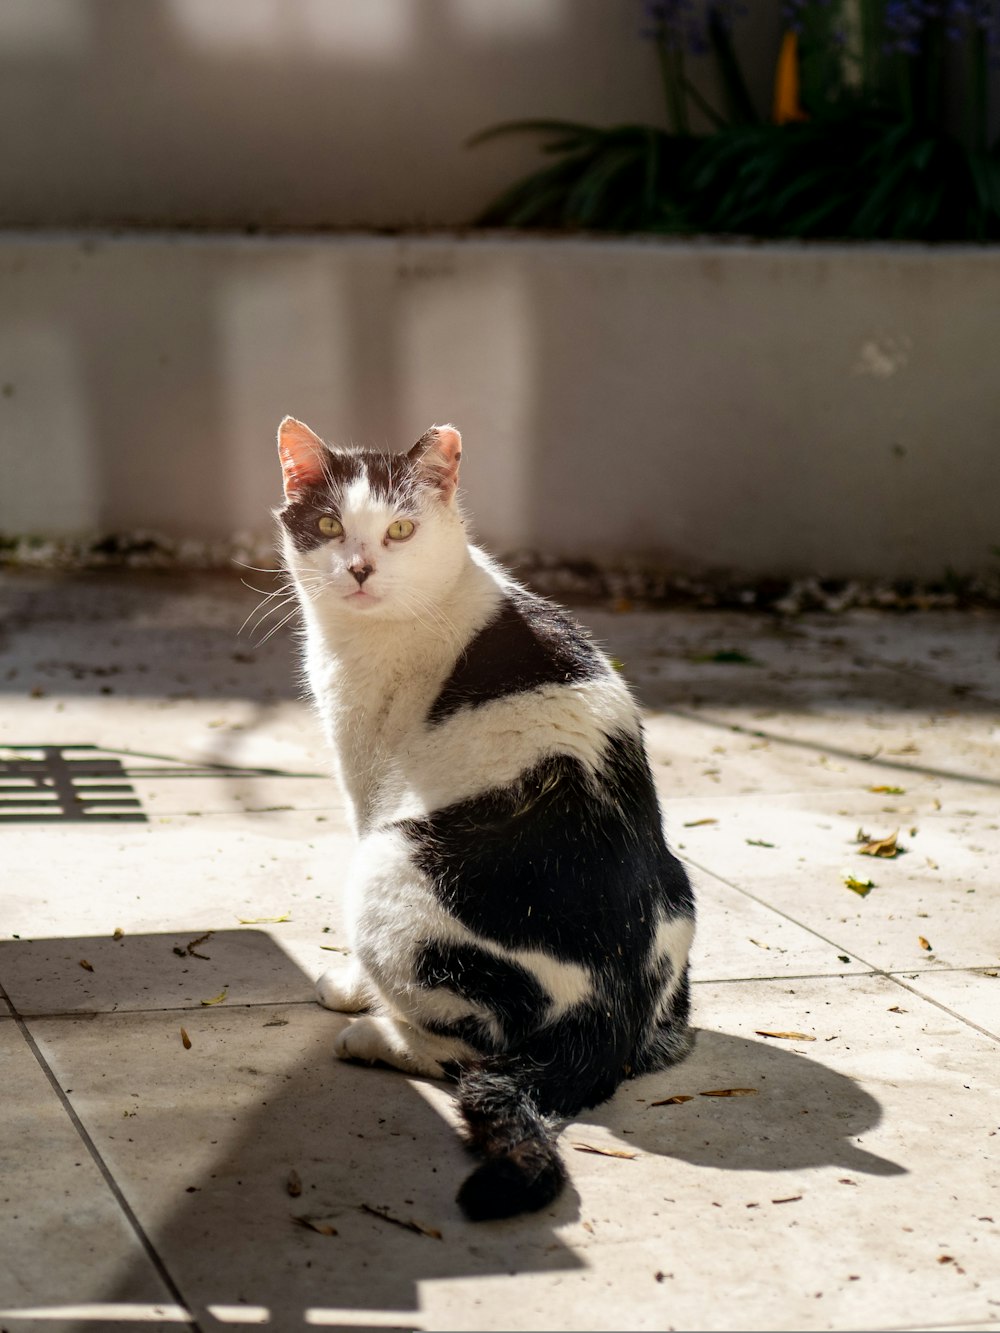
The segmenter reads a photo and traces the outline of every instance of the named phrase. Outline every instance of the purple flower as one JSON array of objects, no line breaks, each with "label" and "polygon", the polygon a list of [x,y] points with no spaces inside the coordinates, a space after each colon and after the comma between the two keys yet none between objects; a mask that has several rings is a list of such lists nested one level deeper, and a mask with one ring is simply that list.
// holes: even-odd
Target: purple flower
[{"label": "purple flower", "polygon": [[665,43],[669,49],[683,51],[696,56],[705,55],[711,49],[708,37],[708,15],[712,12],[728,31],[735,19],[745,15],[748,7],[744,0],[652,0],[644,0],[643,10],[649,26],[643,34]]},{"label": "purple flower", "polygon": [[884,16],[886,52],[910,55],[918,55],[927,25],[933,21],[943,21],[946,37],[951,41],[959,41],[969,31],[970,23],[987,33],[991,46],[1000,43],[1000,3],[996,0],[888,0]]}]

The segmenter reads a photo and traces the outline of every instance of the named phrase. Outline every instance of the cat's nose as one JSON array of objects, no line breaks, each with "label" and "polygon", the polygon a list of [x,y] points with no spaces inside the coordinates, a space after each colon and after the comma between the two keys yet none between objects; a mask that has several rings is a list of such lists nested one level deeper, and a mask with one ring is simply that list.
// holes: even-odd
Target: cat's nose
[{"label": "cat's nose", "polygon": [[364,584],[370,574],[374,572],[374,566],[366,562],[364,563],[352,563],[349,567],[350,572],[360,586]]}]

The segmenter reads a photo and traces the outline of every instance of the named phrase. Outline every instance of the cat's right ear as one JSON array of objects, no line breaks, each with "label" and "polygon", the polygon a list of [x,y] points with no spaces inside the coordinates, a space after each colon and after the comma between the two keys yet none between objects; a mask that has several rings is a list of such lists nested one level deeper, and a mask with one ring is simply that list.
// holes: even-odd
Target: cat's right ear
[{"label": "cat's right ear", "polygon": [[284,493],[287,500],[291,501],[299,497],[303,491],[320,485],[324,478],[327,449],[324,443],[307,425],[287,415],[279,424],[277,440],[283,478]]}]

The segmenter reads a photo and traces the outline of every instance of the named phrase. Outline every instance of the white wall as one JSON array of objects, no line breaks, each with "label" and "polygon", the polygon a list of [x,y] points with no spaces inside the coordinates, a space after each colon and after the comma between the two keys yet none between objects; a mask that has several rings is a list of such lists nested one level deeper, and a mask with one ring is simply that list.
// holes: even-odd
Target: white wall
[{"label": "white wall", "polygon": [[754,574],[932,578],[990,568],[1000,536],[1000,413],[995,352],[1000,293],[1000,251],[970,248],[694,245],[605,240],[166,237],[8,237],[0,242],[0,532],[66,534],[152,528],[173,537],[226,538],[238,531],[267,532],[279,489],[273,439],[279,417],[293,412],[331,440],[406,449],[430,423],[453,419],[466,436],[465,489],[477,529],[495,550],[531,547],[563,556],[653,556],[676,569],[727,567]]},{"label": "white wall", "polygon": [[[606,124],[663,120],[655,52],[639,35],[644,25],[641,0],[3,0],[0,4],[0,226],[150,225],[395,227],[466,224],[499,190],[542,161],[532,140],[499,142],[470,151],[462,146],[469,135],[495,122],[518,117],[558,116]],[[764,106],[777,36],[777,4],[740,27]]]}]

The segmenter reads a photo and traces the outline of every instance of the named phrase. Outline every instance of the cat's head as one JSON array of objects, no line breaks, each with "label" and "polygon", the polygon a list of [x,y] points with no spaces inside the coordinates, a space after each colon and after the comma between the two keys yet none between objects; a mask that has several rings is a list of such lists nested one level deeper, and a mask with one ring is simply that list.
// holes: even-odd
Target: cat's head
[{"label": "cat's head", "polygon": [[276,512],[281,525],[286,564],[297,579],[303,594],[327,613],[351,617],[427,620],[434,605],[455,581],[467,557],[467,543],[456,499],[461,443],[459,432],[451,425],[433,426],[405,455],[329,447],[303,423],[287,416],[279,426],[278,441],[286,503]]}]

